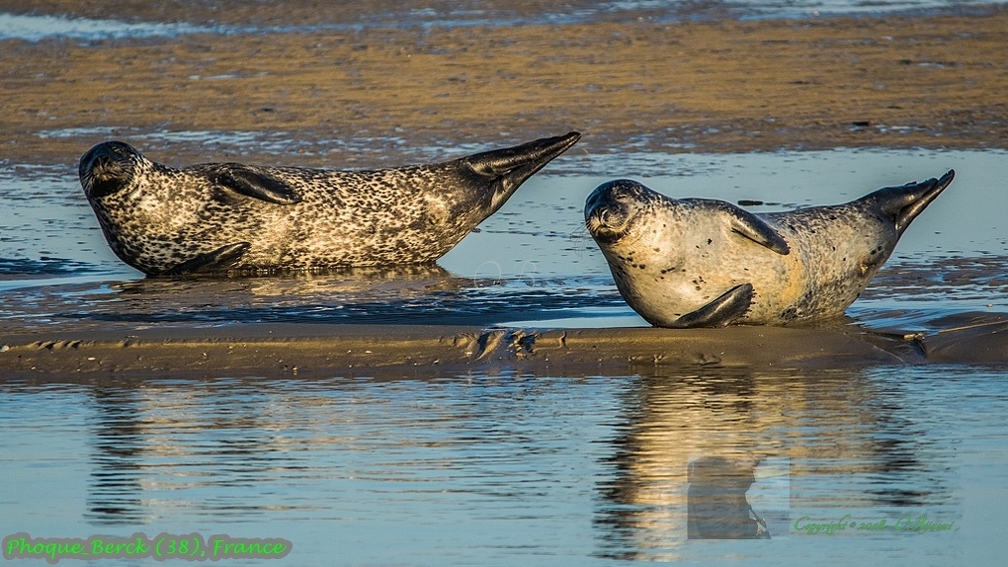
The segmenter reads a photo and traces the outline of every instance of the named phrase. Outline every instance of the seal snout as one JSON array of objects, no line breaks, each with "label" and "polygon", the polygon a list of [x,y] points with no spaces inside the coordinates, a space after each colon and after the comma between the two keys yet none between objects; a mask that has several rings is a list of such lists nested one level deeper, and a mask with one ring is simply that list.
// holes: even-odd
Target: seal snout
[{"label": "seal snout", "polygon": [[596,188],[586,201],[585,210],[585,220],[587,229],[598,242],[613,242],[626,235],[636,211],[635,204],[639,203],[643,194],[644,187],[636,182],[628,180],[618,180],[605,183]]},{"label": "seal snout", "polygon": [[79,170],[80,181],[86,194],[91,197],[98,198],[106,196],[116,192],[123,188],[132,179],[135,157],[139,155],[130,145],[121,142],[111,141],[96,145],[83,155],[80,161]]}]

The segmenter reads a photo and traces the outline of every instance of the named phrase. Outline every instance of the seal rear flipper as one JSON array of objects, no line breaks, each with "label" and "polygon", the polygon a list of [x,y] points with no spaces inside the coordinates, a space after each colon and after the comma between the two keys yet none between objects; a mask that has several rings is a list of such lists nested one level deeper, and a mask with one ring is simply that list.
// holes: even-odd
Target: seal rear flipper
[{"label": "seal rear flipper", "polygon": [[903,186],[885,188],[874,192],[866,197],[875,201],[882,213],[893,219],[894,224],[897,234],[901,235],[909,225],[944,189],[950,185],[955,175],[954,170],[950,170],[938,180],[933,178],[920,183],[911,183]]},{"label": "seal rear flipper", "polygon": [[774,229],[758,216],[743,209],[732,206],[728,211],[732,215],[731,226],[733,231],[781,255],[788,255],[790,251],[789,245]]},{"label": "seal rear flipper", "polygon": [[258,199],[275,204],[288,205],[299,203],[302,199],[291,187],[281,180],[270,176],[246,165],[234,163],[225,163],[223,164],[213,164],[208,174],[212,182],[242,195]]},{"label": "seal rear flipper", "polygon": [[164,276],[179,276],[202,272],[217,272],[224,271],[232,267],[244,254],[250,248],[251,244],[247,242],[240,242],[223,246],[211,252],[201,254],[193,258],[163,272],[151,275]]},{"label": "seal rear flipper", "polygon": [[581,137],[580,132],[571,132],[566,135],[540,139],[517,146],[475,154],[461,159],[462,163],[481,177],[487,178],[493,182],[494,192],[493,206],[495,210],[525,181],[555,158],[575,144]]},{"label": "seal rear flipper", "polygon": [[679,317],[667,327],[675,328],[725,327],[745,314],[751,305],[753,296],[753,287],[749,282],[736,286],[697,310]]}]

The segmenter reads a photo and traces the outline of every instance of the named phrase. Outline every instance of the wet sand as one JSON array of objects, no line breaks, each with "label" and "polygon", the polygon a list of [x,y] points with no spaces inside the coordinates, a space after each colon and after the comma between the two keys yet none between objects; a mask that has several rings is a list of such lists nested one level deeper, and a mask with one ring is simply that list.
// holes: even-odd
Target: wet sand
[{"label": "wet sand", "polygon": [[900,363],[920,358],[907,348],[903,356],[884,350],[855,335],[841,330],[740,327],[721,330],[608,329],[559,331],[485,330],[471,327],[388,325],[241,325],[225,329],[141,330],[127,335],[111,333],[65,334],[40,340],[7,336],[8,348],[0,357],[6,375],[29,374],[67,376],[141,373],[149,376],[218,375],[222,372],[249,374],[313,376],[331,374],[335,368],[351,375],[417,375],[486,372],[505,367],[541,375],[633,373],[634,367],[723,365],[751,367],[757,369],[853,366]]},{"label": "wet sand", "polygon": [[[0,160],[6,163],[56,163],[71,166],[91,144],[109,137],[128,138],[147,133],[224,131],[269,132],[290,139],[290,151],[268,156],[269,162],[336,167],[393,165],[456,154],[453,148],[465,143],[484,147],[517,142],[576,129],[586,134],[574,151],[611,154],[622,150],[732,152],[872,146],[894,148],[1008,148],[1008,60],[1000,56],[1008,40],[1008,10],[993,9],[983,14],[657,24],[644,21],[498,27],[369,27],[355,31],[221,35],[202,34],[82,43],[61,39],[0,41],[0,92],[5,112],[0,115]],[[211,15],[188,9],[124,7],[115,2],[95,3],[84,12],[73,12],[66,1],[18,4],[17,12],[61,13],[153,21],[187,13],[196,23]],[[287,15],[236,8],[228,2],[216,2],[214,22],[262,25],[324,25],[339,12],[320,14],[296,2],[284,4]],[[244,158],[265,161],[253,148],[206,148],[202,140],[177,140],[154,157],[171,164]]]},{"label": "wet sand", "polygon": [[[249,35],[201,35],[79,43],[65,40],[1,41],[0,164],[65,164],[69,169],[91,144],[113,136],[123,139],[160,132],[270,132],[291,138],[290,151],[273,152],[180,139],[158,149],[153,158],[169,164],[230,160],[330,167],[384,166],[456,155],[457,145],[497,146],[576,129],[586,134],[572,152],[737,152],[846,147],[929,148],[1008,148],[1008,61],[1001,55],[1008,42],[1008,10],[982,14],[667,24],[606,22],[506,27],[369,27],[361,30]],[[872,334],[851,326],[796,329],[759,328],[677,331],[655,329],[504,331],[446,325],[241,325],[228,327],[122,331],[61,326],[58,330],[32,331],[8,321],[0,332],[0,366],[10,375],[99,378],[110,375],[332,374],[403,375],[486,372],[505,367],[542,374],[623,372],[644,365],[787,367],[836,367],[927,362],[997,363],[1008,358],[1008,321],[987,317],[980,321],[949,321],[945,332],[923,336]],[[297,1],[284,13],[251,12],[218,2],[228,9],[211,19],[232,24],[326,23]],[[126,21],[168,21],[173,4],[126,10],[114,2],[98,2],[75,14],[107,18],[109,10]],[[75,3],[54,1],[19,4],[20,12],[67,14]],[[208,15],[187,11],[196,22]]]},{"label": "wet sand", "polygon": [[380,377],[424,377],[481,373],[491,375],[504,370],[541,376],[624,375],[658,367],[697,368],[741,368],[766,372],[819,368],[860,368],[868,366],[937,363],[1004,365],[1008,357],[1008,318],[965,314],[955,317],[941,333],[900,335],[866,331],[850,326],[792,328],[768,327],[678,330],[647,328],[554,330],[490,329],[451,325],[240,324],[226,327],[85,332],[67,331],[0,335],[0,364],[9,378],[100,379],[113,376],[163,377],[241,375],[323,377],[334,375]]}]

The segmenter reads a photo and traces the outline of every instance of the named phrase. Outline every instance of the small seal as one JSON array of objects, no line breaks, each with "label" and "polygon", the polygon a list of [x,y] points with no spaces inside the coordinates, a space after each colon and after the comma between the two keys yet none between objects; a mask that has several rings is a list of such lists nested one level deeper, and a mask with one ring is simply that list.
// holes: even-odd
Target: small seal
[{"label": "small seal", "polygon": [[93,146],[80,160],[79,173],[82,186],[113,252],[126,263],[150,276],[232,271],[259,273],[280,270],[314,270],[433,263],[506,202],[523,182],[579,140],[581,134],[572,132],[562,136],[541,139],[514,147],[484,152],[442,163],[365,171],[345,171],[284,167],[267,167],[228,163],[208,163],[177,169],[150,161],[125,142],[111,141]]},{"label": "small seal", "polygon": [[954,170],[937,179],[881,189],[857,200],[841,205],[805,208],[787,212],[754,214],[724,201],[701,199],[672,200],[632,180],[615,180],[599,186],[586,200],[585,216],[587,228],[603,252],[623,299],[653,326],[680,328],[725,326],[730,324],[777,325],[839,316],[852,304],[890,255],[907,226],[953,181]]}]

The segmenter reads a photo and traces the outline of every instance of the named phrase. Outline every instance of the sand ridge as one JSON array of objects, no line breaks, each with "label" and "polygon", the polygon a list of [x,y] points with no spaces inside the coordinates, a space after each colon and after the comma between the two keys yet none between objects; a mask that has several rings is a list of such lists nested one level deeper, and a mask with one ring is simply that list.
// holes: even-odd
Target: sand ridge
[{"label": "sand ridge", "polygon": [[854,326],[830,325],[811,327],[738,327],[681,330],[649,328],[597,329],[491,329],[454,325],[241,324],[210,328],[153,328],[129,331],[54,331],[0,335],[0,365],[8,378],[32,376],[42,379],[114,376],[218,376],[222,374],[317,377],[338,374],[349,376],[426,377],[503,371],[541,375],[629,375],[657,367],[700,368],[743,368],[758,372],[819,368],[861,368],[873,366],[933,363],[988,364],[1003,366],[1008,360],[1008,320],[1001,316],[957,315],[944,332],[928,334],[899,334],[867,331]]}]

